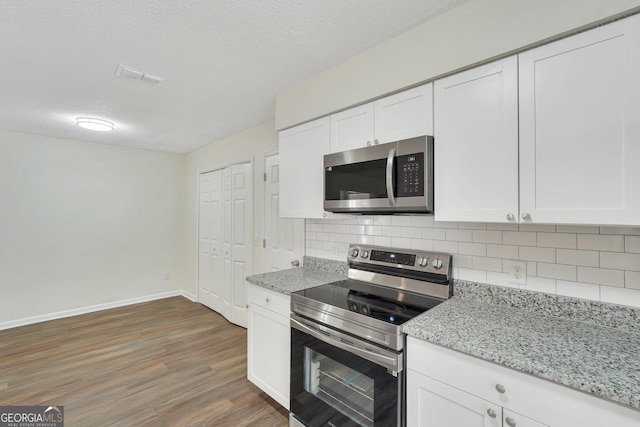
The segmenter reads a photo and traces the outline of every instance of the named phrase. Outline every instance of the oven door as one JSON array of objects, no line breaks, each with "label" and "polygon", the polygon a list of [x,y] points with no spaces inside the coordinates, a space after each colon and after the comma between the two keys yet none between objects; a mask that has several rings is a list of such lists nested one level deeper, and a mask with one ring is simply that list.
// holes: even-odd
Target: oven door
[{"label": "oven door", "polygon": [[404,391],[403,354],[385,350],[353,337],[325,327],[293,314],[291,320],[291,373],[290,406],[292,414],[307,427],[329,426],[334,427],[348,426],[385,427],[403,425],[403,397]]}]

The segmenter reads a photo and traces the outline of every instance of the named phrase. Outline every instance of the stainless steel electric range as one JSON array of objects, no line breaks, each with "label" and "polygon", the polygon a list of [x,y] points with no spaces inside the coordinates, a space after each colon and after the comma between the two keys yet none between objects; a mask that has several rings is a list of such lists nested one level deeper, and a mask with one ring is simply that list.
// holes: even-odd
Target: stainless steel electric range
[{"label": "stainless steel electric range", "polygon": [[405,426],[405,336],[402,332],[402,324],[449,298],[451,294],[451,254],[361,245],[351,245],[348,255],[348,279],[292,293],[291,298],[291,403],[290,426],[321,427],[358,426],[373,427]]}]

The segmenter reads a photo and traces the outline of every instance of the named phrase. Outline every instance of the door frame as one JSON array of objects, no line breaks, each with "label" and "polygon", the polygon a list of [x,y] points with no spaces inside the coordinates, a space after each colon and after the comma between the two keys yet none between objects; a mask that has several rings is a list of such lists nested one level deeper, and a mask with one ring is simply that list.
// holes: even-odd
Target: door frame
[{"label": "door frame", "polygon": [[[260,179],[262,191],[260,203],[261,203],[262,218],[262,225],[261,240],[258,244],[260,249],[260,269],[257,271],[265,272],[265,264],[267,248],[263,246],[263,243],[266,239],[266,231],[268,227],[267,221],[266,204],[266,187],[267,183],[265,179],[266,175],[266,162],[267,158],[275,155],[280,156],[279,148],[265,152],[262,153],[261,172],[262,177]],[[300,218],[303,222],[302,237],[302,251],[300,255],[300,267],[303,267],[303,261],[306,251],[306,219]],[[254,262],[254,269],[256,265]],[[281,187],[279,184],[279,190]]]}]

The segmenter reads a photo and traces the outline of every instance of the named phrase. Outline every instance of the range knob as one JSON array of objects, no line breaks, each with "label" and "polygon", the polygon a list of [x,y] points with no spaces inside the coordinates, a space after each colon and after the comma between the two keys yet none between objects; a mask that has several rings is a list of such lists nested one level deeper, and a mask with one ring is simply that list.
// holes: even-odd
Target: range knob
[{"label": "range knob", "polygon": [[428,263],[428,258],[424,257],[420,257],[418,260],[418,265],[421,267],[426,267]]},{"label": "range knob", "polygon": [[359,249],[357,248],[353,248],[351,251],[351,256],[353,257],[357,257],[359,253]]},{"label": "range knob", "polygon": [[432,263],[432,266],[436,269],[438,269],[442,268],[443,264],[442,260],[438,259],[434,259]]},{"label": "range knob", "polygon": [[369,256],[369,252],[365,250],[363,250],[361,254],[361,258],[367,258]]}]

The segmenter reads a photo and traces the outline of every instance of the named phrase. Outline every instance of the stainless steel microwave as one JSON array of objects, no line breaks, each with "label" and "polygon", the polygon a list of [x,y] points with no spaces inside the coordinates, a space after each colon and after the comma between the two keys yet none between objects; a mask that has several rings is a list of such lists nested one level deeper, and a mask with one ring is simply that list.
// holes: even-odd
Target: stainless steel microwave
[{"label": "stainless steel microwave", "polygon": [[365,213],[372,214],[411,213],[428,213],[433,211],[433,136],[423,136],[414,138],[331,154],[324,156],[324,210],[332,212]]}]

